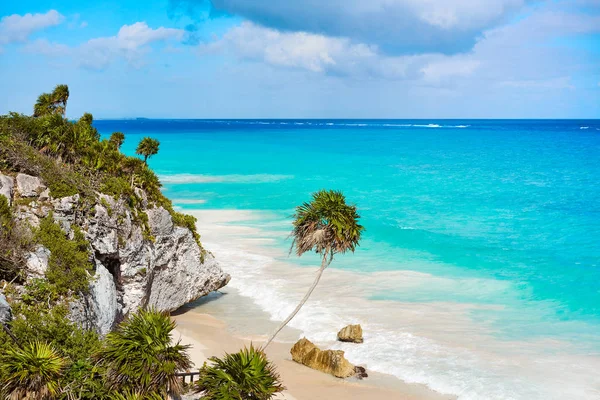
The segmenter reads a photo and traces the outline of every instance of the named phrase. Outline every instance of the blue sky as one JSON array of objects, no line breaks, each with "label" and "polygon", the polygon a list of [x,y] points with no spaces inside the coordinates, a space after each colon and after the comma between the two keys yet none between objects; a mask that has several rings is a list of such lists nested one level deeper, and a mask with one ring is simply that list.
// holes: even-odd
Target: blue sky
[{"label": "blue sky", "polygon": [[67,115],[75,117],[88,110],[97,118],[153,117],[158,118],[600,118],[600,0],[172,0],[113,0],[100,2],[20,0],[0,4],[0,113],[11,111],[30,113],[37,95],[59,83],[68,83],[71,93]]}]

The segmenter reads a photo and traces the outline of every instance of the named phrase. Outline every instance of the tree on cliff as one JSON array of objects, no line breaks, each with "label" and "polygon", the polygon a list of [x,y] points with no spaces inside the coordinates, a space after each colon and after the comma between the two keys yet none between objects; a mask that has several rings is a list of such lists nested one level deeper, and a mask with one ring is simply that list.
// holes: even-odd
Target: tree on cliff
[{"label": "tree on cliff", "polygon": [[152,156],[158,153],[159,147],[159,141],[155,139],[148,137],[144,137],[138,145],[136,150],[136,154],[144,156],[144,163],[147,164],[147,159]]},{"label": "tree on cliff", "polygon": [[321,265],[313,283],[304,297],[290,315],[285,319],[268,340],[265,349],[280,331],[291,321],[308,299],[317,285],[325,269],[333,260],[335,254],[342,254],[348,251],[354,251],[359,244],[361,234],[364,229],[358,222],[360,217],[357,212],[356,206],[346,204],[345,197],[341,191],[321,190],[312,194],[312,201],[304,203],[296,208],[293,224],[294,228],[291,234],[293,241],[290,252],[294,251],[299,256],[309,251],[314,251],[322,257]]},{"label": "tree on cliff", "polygon": [[44,93],[39,96],[34,107],[34,117],[38,117],[55,114],[64,116],[69,96],[69,91],[68,86],[63,84],[64,85],[57,85],[54,89],[52,93]]},{"label": "tree on cliff", "polygon": [[115,132],[111,134],[109,141],[117,150],[119,150],[125,140],[125,135],[121,132]]}]

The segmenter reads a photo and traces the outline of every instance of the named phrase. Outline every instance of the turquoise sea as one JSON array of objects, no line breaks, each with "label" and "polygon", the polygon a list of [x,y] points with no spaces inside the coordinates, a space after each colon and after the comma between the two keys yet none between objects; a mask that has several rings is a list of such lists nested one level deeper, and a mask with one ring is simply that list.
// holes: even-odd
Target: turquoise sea
[{"label": "turquoise sea", "polygon": [[[126,134],[125,152],[132,154],[141,136],[153,136],[161,142],[160,151],[149,163],[161,177],[167,195],[182,209],[249,210],[258,214],[264,227],[267,222],[277,248],[286,252],[289,218],[295,206],[308,199],[311,192],[322,188],[343,190],[348,200],[358,206],[366,232],[358,252],[337,258],[330,267],[340,280],[339,294],[331,284],[327,288],[331,304],[322,296],[292,325],[317,339],[329,340],[327,322],[347,315],[368,329],[364,347],[345,348],[351,361],[466,399],[600,399],[600,173],[600,121],[556,120],[181,120],[99,120],[94,124],[104,136],[119,130]],[[237,284],[257,289],[245,293],[275,319],[281,318],[287,281],[264,274]],[[284,259],[298,269],[315,265],[316,257]],[[261,301],[268,293],[281,298]]]}]

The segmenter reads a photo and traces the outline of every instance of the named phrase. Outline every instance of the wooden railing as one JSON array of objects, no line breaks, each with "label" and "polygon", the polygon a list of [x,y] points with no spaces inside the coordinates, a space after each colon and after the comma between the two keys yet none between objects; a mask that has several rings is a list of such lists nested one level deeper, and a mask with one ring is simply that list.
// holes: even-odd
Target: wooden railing
[{"label": "wooden railing", "polygon": [[174,374],[176,375],[176,376],[181,378],[183,383],[193,383],[196,379],[197,381],[200,374],[199,372],[182,372]]}]

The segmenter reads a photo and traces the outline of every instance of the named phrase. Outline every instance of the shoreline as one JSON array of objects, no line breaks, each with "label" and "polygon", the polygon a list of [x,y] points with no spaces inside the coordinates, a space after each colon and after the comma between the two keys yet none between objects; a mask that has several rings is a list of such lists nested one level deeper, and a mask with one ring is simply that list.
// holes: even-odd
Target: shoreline
[{"label": "shoreline", "polygon": [[[438,393],[420,384],[410,384],[390,375],[368,371],[369,377],[362,380],[356,378],[340,379],[312,369],[292,361],[289,351],[292,344],[274,341],[266,351],[269,358],[275,365],[287,390],[277,396],[278,399],[299,400],[324,400],[333,399],[364,400],[368,399],[379,400],[387,399],[408,400],[449,400],[457,397]],[[173,333],[173,341],[180,340],[183,345],[190,345],[189,353],[195,369],[200,368],[207,359],[212,356],[222,357],[225,352],[235,352],[251,343],[259,346],[264,343],[265,337],[246,337],[230,332],[226,323],[195,308],[183,308],[172,314],[172,318],[176,321],[177,327]]]},{"label": "shoreline", "polygon": [[[192,344],[191,356],[198,369],[209,356],[221,356],[226,352],[234,352],[253,343],[259,345],[265,341],[268,333],[272,332],[279,323],[240,288],[247,279],[260,280],[263,276],[249,276],[242,274],[240,267],[246,262],[248,257],[257,258],[260,265],[272,265],[272,257],[280,256],[280,250],[272,247],[274,238],[280,235],[280,227],[261,223],[260,213],[249,210],[183,210],[198,218],[198,228],[208,249],[214,250],[218,259],[231,275],[233,283],[218,291],[180,308],[173,315],[178,325],[176,339],[180,337],[184,344]],[[353,362],[366,368],[369,377],[363,380],[353,378],[342,380],[293,362],[289,352],[293,344],[301,337],[302,330],[287,325],[266,351],[281,374],[284,385],[288,388],[284,397],[301,400],[326,399],[357,399],[444,400],[457,398],[455,396],[441,394],[422,384],[406,382],[393,375],[376,372],[365,364]],[[307,338],[323,349],[337,349],[339,345],[307,334]],[[302,278],[312,281],[314,275],[308,268]],[[295,290],[300,290],[299,296],[303,295],[306,285],[300,283]],[[277,278],[298,280],[299,276],[290,277],[284,276]],[[324,321],[314,320],[311,322],[319,325]],[[332,338],[338,332],[331,331]],[[318,295],[313,302],[319,303]]]}]

